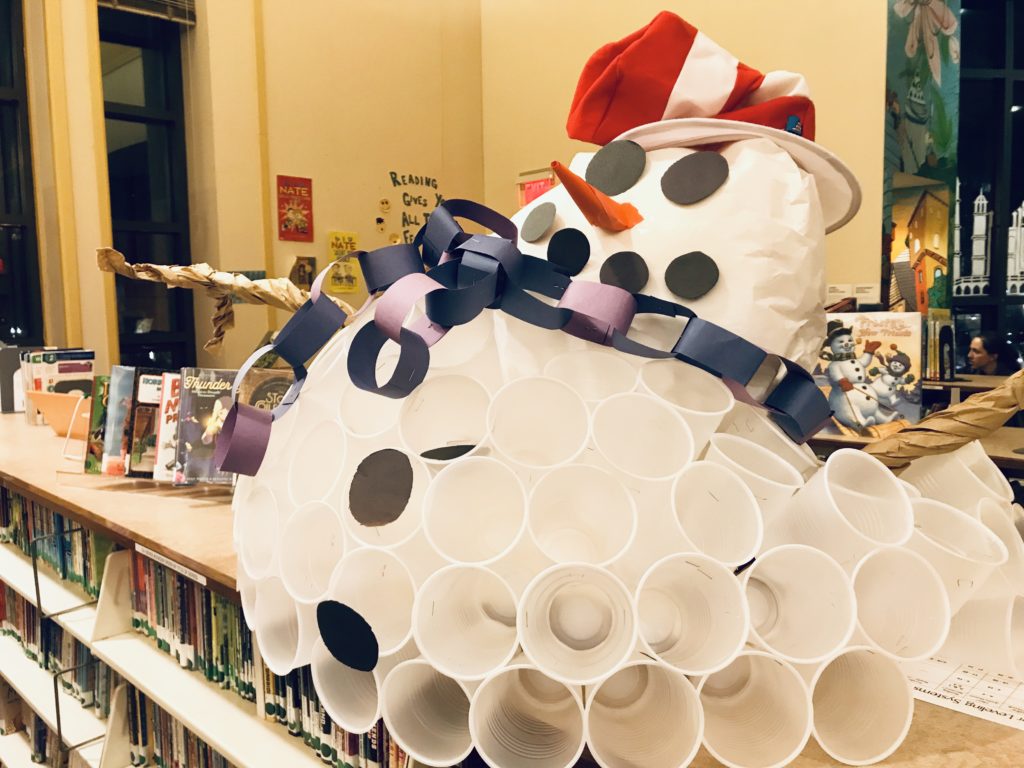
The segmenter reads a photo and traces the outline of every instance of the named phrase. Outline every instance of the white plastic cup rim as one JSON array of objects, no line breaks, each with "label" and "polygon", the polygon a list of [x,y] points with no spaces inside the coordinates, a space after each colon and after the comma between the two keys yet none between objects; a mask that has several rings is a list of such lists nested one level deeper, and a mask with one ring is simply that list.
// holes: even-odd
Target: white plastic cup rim
[{"label": "white plastic cup rim", "polygon": [[[744,657],[756,657],[765,659],[784,668],[798,684],[803,693],[808,716],[805,729],[798,745],[784,758],[773,764],[757,768],[782,768],[790,764],[805,748],[813,733],[813,704],[811,690],[798,671],[788,662],[769,652],[753,649],[747,649],[738,654],[737,659]],[[730,768],[749,768],[735,763],[726,758],[708,742],[706,727],[703,741],[703,745],[714,758],[724,765]],[[701,678],[696,689],[699,698],[711,676],[707,675]]]},{"label": "white plastic cup rim", "polygon": [[910,558],[918,563],[941,599],[937,607],[943,624],[947,630],[939,635],[933,645],[911,656],[898,655],[881,645],[862,624],[859,614],[860,601],[858,601],[858,611],[857,628],[873,645],[873,649],[898,661],[910,661],[928,658],[935,654],[947,639],[951,617],[951,609],[946,589],[941,578],[927,559],[912,550],[903,547],[887,546],[871,551],[858,562],[851,573],[851,580],[856,595],[857,579],[872,560],[882,556],[893,555]]},{"label": "white plastic cup rim", "polygon": [[[947,554],[961,559],[997,567],[1004,565],[1009,560],[1009,551],[1001,539],[977,518],[945,503],[930,498],[912,499],[912,505],[915,515],[915,523],[916,533],[933,546]],[[916,517],[918,508],[931,508],[953,518],[958,523],[975,529],[988,546],[988,552],[967,553],[946,541],[929,534],[916,523]]]},{"label": "white plastic cup rim", "polygon": [[[889,757],[899,749],[909,732],[913,719],[915,708],[913,694],[913,689],[909,680],[903,675],[910,704],[905,721],[897,738],[886,751],[863,760],[852,759],[848,756],[837,755],[820,735],[814,717],[812,716],[812,733],[819,746],[831,757],[847,765],[871,765],[881,762]],[[807,685],[813,708],[813,697],[814,691],[821,677],[830,664],[841,656],[853,653],[863,652],[876,655],[891,662],[898,661],[889,654],[884,653],[873,647],[860,645],[855,645],[847,647],[836,653],[819,665]]]},{"label": "white plastic cup rim", "polygon": [[[468,455],[455,462],[450,462],[431,480],[423,502],[423,521],[421,527],[428,543],[442,558],[454,565],[479,566],[490,566],[512,552],[525,534],[527,523],[526,491],[521,479],[502,462],[493,457]],[[483,465],[500,467],[503,472],[507,471],[509,480],[515,484],[518,489],[518,497],[521,501],[521,520],[513,537],[505,548],[498,553],[479,560],[459,560],[448,554],[432,533],[432,527],[429,523],[436,502],[437,488],[453,474],[466,471],[467,466]]]},{"label": "white plastic cup rim", "polygon": [[693,462],[682,469],[673,481],[670,495],[672,515],[676,525],[686,539],[697,546],[685,529],[679,517],[679,511],[677,503],[677,493],[681,484],[686,482],[689,476],[697,472],[709,472],[727,477],[729,482],[733,483],[738,493],[742,495],[752,510],[751,520],[755,528],[752,546],[746,556],[722,562],[726,565],[737,567],[750,561],[762,547],[764,536],[764,520],[757,501],[751,490],[733,470],[726,466],[705,460]]},{"label": "white plastic cup rim", "polygon": [[687,363],[681,363],[687,369],[685,375],[690,375],[703,380],[702,384],[708,384],[709,391],[713,388],[722,401],[722,407],[716,408],[696,408],[679,403],[659,393],[649,381],[651,371],[657,367],[665,364],[679,366],[681,361],[670,359],[666,360],[650,360],[639,367],[639,379],[644,392],[667,404],[671,407],[684,413],[710,417],[718,416],[724,418],[735,405],[735,397],[721,379]]},{"label": "white plastic cup rim", "polygon": [[[913,532],[913,517],[909,514],[905,516],[906,530],[893,540],[881,540],[865,534],[849,520],[842,507],[834,498],[829,475],[836,464],[842,461],[851,461],[869,465],[874,469],[880,466],[885,468],[878,460],[861,450],[845,448],[833,452],[827,459],[821,469],[824,490],[830,504],[837,513],[835,517],[846,530],[860,541],[868,543],[874,548],[902,545],[908,541]],[[910,498],[903,487],[903,483],[893,475],[892,481],[903,493],[909,508]]]},{"label": "white plastic cup rim", "polygon": [[404,401],[397,418],[397,429],[402,448],[411,456],[417,456],[425,463],[431,466],[442,467],[471,456],[477,455],[488,441],[490,436],[486,414],[490,411],[491,398],[490,394],[480,382],[468,376],[453,373],[429,378],[418,388],[420,392],[429,387],[446,385],[452,382],[468,384],[487,400],[487,405],[481,431],[474,437],[477,441],[473,448],[462,454],[456,459],[438,459],[425,457],[411,444],[403,417],[413,406],[415,402],[411,396]]},{"label": "white plastic cup rim", "polygon": [[[596,449],[607,462],[625,475],[646,481],[664,481],[672,478],[695,458],[695,450],[692,431],[686,421],[674,407],[667,402],[652,395],[640,392],[625,392],[610,397],[601,402],[595,409],[591,419],[591,435]],[[609,456],[607,449],[602,446],[602,441],[596,439],[596,424],[603,412],[615,406],[623,400],[648,401],[664,411],[665,418],[672,422],[686,435],[689,445],[689,459],[681,465],[664,474],[641,474],[620,467],[613,457]]]},{"label": "white plastic cup rim", "polygon": [[[743,650],[749,635],[751,626],[750,607],[745,595],[745,586],[740,578],[734,578],[742,620],[743,631],[737,633],[737,643],[720,662],[707,668],[684,669],[669,661],[652,648],[642,631],[638,629],[639,640],[646,653],[657,659],[657,663],[662,664],[685,675],[705,676],[716,673],[729,666]],[[703,553],[691,552],[671,554],[653,563],[642,576],[636,591],[635,602],[638,614],[637,620],[640,624],[639,610],[640,596],[658,570],[676,564],[694,560],[698,560],[709,569],[729,572],[731,570],[728,566]]]},{"label": "white plastic cup rim", "polygon": [[835,654],[836,650],[847,647],[857,628],[856,611],[856,595],[849,575],[836,560],[822,550],[802,544],[787,544],[774,547],[761,554],[750,567],[741,574],[742,585],[745,591],[749,582],[764,563],[773,557],[795,552],[803,552],[819,558],[823,566],[832,568],[836,576],[840,577],[849,602],[853,609],[851,620],[841,640],[836,643],[836,647],[813,657],[795,657],[780,651],[761,637],[752,621],[750,633],[757,643],[770,650],[769,655],[792,664],[803,665],[811,665],[818,664]]},{"label": "white plastic cup rim", "polygon": [[[606,569],[586,563],[564,563],[551,566],[537,574],[527,585],[519,602],[517,613],[517,635],[519,644],[531,662],[531,666],[550,678],[568,686],[591,685],[606,677],[629,658],[636,648],[639,626],[635,600],[623,582],[615,575]],[[617,659],[608,662],[606,671],[592,676],[570,677],[551,669],[548,664],[537,662],[536,655],[530,651],[534,643],[526,637],[526,623],[524,619],[524,606],[528,605],[535,590],[539,588],[552,573],[565,570],[587,571],[611,582],[614,588],[618,589],[628,606],[629,637]]]},{"label": "white plastic cup rim", "polygon": [[[458,681],[478,681],[484,679],[490,672],[468,675],[464,672],[450,668],[444,661],[432,653],[431,644],[425,641],[420,623],[417,618],[424,609],[424,603],[435,584],[454,573],[475,572],[492,579],[504,588],[511,604],[516,605],[516,596],[505,580],[497,574],[483,566],[476,564],[450,564],[433,573],[418,589],[412,608],[412,622],[413,638],[423,657],[441,673]],[[515,627],[511,627],[513,638],[507,653],[494,668],[503,669],[515,655],[518,648],[518,634]]]},{"label": "white plastic cup rim", "polygon": [[[304,613],[313,610],[311,606],[296,603],[288,596],[284,586],[279,578],[273,577],[261,581],[255,600],[254,620],[255,630],[265,664],[274,673],[282,676],[287,674],[298,665],[308,638],[304,637],[309,630],[305,623]],[[266,590],[277,590],[284,594],[275,596],[269,609],[278,617],[289,623],[294,621],[295,633],[295,642],[289,644],[287,653],[281,653],[275,642],[269,642],[277,639],[277,635],[267,637],[267,597]]]},{"label": "white plastic cup rim", "polygon": [[1024,539],[1016,527],[1010,515],[1010,510],[1006,509],[1003,504],[992,499],[980,499],[977,509],[977,514],[980,520],[1007,546],[1008,554],[1008,561],[999,567],[1000,573],[1013,585],[1024,585]]},{"label": "white plastic cup rim", "polygon": [[[730,433],[713,433],[708,444],[715,448],[729,464],[729,468],[740,473],[757,475],[758,481],[783,491],[790,488],[799,488],[804,484],[804,480],[795,467],[779,457],[763,446],[740,436]],[[737,448],[753,451],[765,459],[789,478],[789,482],[782,482],[749,469],[737,461],[732,454],[732,450]]]},{"label": "white plastic cup rim", "polygon": [[[422,528],[422,510],[418,510],[414,513],[419,515],[420,523],[411,527],[408,532],[392,541],[385,543],[375,541],[366,533],[377,529],[373,527],[362,526],[353,516],[349,507],[349,493],[354,476],[359,466],[358,462],[352,469],[352,473],[347,473],[340,484],[340,495],[341,517],[346,534],[353,539],[359,547],[394,550],[413,539]],[[410,508],[414,505],[422,505],[427,491],[422,491],[421,498],[417,499],[417,487],[424,485],[429,489],[433,479],[425,461],[418,456],[409,453],[403,448],[394,448],[405,454],[409,461],[413,474],[413,483],[409,500],[404,511],[395,520],[380,527],[381,529],[394,530],[395,524],[405,515],[410,513]]]},{"label": "white plastic cup rim", "polygon": [[262,537],[267,535],[276,540],[281,531],[280,508],[279,504],[272,491],[266,488],[258,488],[253,490],[245,501],[247,505],[264,496],[269,499],[270,511],[275,519],[274,522],[275,530],[268,532],[253,524],[239,526],[239,539],[237,549],[239,564],[249,577],[255,581],[276,575],[276,568],[278,557],[277,551],[263,563],[257,563],[253,561],[253,554],[248,542],[248,536],[258,534]]},{"label": "white plastic cup rim", "polygon": [[[573,386],[559,373],[562,366],[572,367],[575,361],[583,358],[589,363],[599,363],[603,366],[614,368],[614,372],[604,369],[606,376],[621,374],[624,383],[627,379],[629,384],[622,384],[621,392],[633,391],[637,384],[639,373],[623,356],[588,347],[584,349],[565,352],[554,357],[546,363],[543,369],[543,376],[561,381],[571,387]],[[584,402],[591,403],[600,402],[604,397],[595,399],[584,397]]]},{"label": "white plastic cup rim", "polygon": [[[557,561],[548,551],[536,529],[533,519],[533,515],[538,494],[542,492],[545,482],[555,473],[566,471],[576,471],[599,474],[609,481],[621,485],[612,473],[598,466],[582,464],[567,464],[552,469],[539,479],[530,491],[526,503],[526,530],[533,542],[543,554],[553,560]],[[622,541],[621,545],[616,552],[600,561],[592,564],[600,567],[607,566],[619,558],[626,552],[636,539],[638,526],[638,514],[635,500],[628,489],[623,488],[623,495],[629,507],[629,517],[632,522],[629,533]]]},{"label": "white plastic cup rim", "polygon": [[[332,574],[325,599],[332,599],[347,603],[341,583],[345,568],[362,559],[381,557],[390,561],[390,565],[398,569],[408,580],[414,595],[410,603],[410,612],[412,602],[415,598],[415,583],[407,566],[391,551],[386,549],[370,547],[362,547],[350,551],[341,559]],[[394,654],[403,648],[412,636],[411,619],[409,625],[400,638],[393,643],[379,648],[379,656],[385,656]],[[372,627],[374,623],[369,616],[362,616]],[[374,632],[379,643],[381,639],[379,632],[374,627]]]},{"label": "white plastic cup rim", "polygon": [[[585,402],[579,393],[561,380],[547,376],[529,376],[511,380],[499,388],[491,400],[486,417],[486,436],[484,442],[489,442],[499,454],[515,465],[536,470],[547,470],[573,463],[584,452],[591,434],[589,415]],[[500,440],[495,436],[495,411],[501,400],[509,391],[529,385],[551,386],[562,390],[579,403],[581,414],[588,420],[578,445],[571,453],[550,464],[544,464],[526,461],[513,456],[507,446],[503,447]]]},{"label": "white plastic cup rim", "polygon": [[[311,536],[315,546],[323,542],[319,535],[323,533],[322,522],[316,525],[310,524],[303,517],[316,510],[320,511],[328,522],[335,526],[334,532],[341,550],[339,558],[344,557],[346,550],[345,534],[342,522],[336,511],[324,501],[310,501],[300,506],[283,526],[280,532],[280,547],[282,551],[278,558],[280,576],[286,590],[297,602],[307,604],[317,604],[326,594],[332,573],[327,573],[323,579],[323,586],[318,592],[306,592],[299,577],[302,571],[309,570],[308,564],[302,567],[302,561],[311,551],[307,548],[299,546],[300,542],[292,540],[298,534],[299,538],[304,538],[303,534]],[[298,563],[292,562],[292,558],[298,559]]]}]

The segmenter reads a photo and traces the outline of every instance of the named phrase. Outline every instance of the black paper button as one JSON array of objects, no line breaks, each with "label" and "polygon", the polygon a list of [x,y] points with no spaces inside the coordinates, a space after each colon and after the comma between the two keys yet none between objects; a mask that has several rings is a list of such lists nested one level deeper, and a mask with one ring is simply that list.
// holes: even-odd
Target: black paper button
[{"label": "black paper button", "polygon": [[522,241],[532,243],[542,238],[553,225],[556,213],[556,205],[551,202],[543,202],[530,211],[520,230]]},{"label": "black paper button", "polygon": [[639,144],[628,140],[617,140],[609,143],[599,150],[590,161],[585,173],[585,180],[602,192],[610,196],[617,195],[628,190],[639,180],[646,166],[646,152]]},{"label": "black paper button", "polygon": [[560,272],[569,276],[575,276],[579,274],[588,262],[590,254],[590,246],[586,235],[580,230],[573,228],[566,228],[558,231],[552,236],[547,249],[547,259],[556,266]]},{"label": "black paper button", "polygon": [[354,609],[337,601],[329,600],[317,604],[317,621],[322,640],[333,657],[341,663],[357,670],[369,672],[375,668],[379,654],[379,646],[374,633],[368,622]]},{"label": "black paper button", "polygon": [[637,253],[629,251],[620,251],[609,256],[602,265],[600,271],[600,281],[605,284],[619,287],[631,293],[638,293],[645,287],[649,278],[649,270],[644,258]]},{"label": "black paper button", "polygon": [[363,526],[374,527],[386,525],[397,519],[404,511],[410,499],[413,483],[413,471],[408,456],[400,450],[388,448],[371,453],[360,462],[353,477],[349,490],[349,509],[354,519]]},{"label": "black paper button", "polygon": [[669,265],[665,273],[665,282],[670,291],[677,296],[684,299],[697,299],[705,295],[717,284],[719,277],[719,270],[715,261],[701,251],[694,251],[675,258]]},{"label": "black paper button", "polygon": [[664,195],[671,201],[681,205],[690,205],[707,198],[725,183],[729,174],[729,168],[727,160],[717,152],[699,151],[681,158],[671,165],[662,176],[661,184]]}]

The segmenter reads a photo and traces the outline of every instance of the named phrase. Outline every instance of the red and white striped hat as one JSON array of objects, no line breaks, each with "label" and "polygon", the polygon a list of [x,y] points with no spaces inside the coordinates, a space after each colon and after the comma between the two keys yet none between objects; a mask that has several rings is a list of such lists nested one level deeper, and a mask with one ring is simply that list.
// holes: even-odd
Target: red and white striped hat
[{"label": "red and white striped hat", "polygon": [[586,63],[576,89],[567,125],[569,137],[603,145],[615,139],[631,139],[648,150],[668,146],[688,146],[755,137],[769,137],[789,152],[801,167],[816,178],[828,232],[840,227],[853,217],[860,205],[860,188],[851,171],[834,155],[814,143],[814,108],[803,76],[785,71],[762,73],[746,65],[687,22],[671,12],[662,11],[647,26],[618,41],[602,46]]}]

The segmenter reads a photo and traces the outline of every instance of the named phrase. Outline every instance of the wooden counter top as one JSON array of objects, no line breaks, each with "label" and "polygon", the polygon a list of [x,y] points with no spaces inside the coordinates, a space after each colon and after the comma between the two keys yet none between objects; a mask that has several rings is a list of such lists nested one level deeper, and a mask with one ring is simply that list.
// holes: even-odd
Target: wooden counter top
[{"label": "wooden counter top", "polygon": [[230,489],[216,487],[176,488],[166,483],[91,475],[58,474],[58,458],[64,442],[46,426],[29,426],[21,413],[0,415],[0,479],[4,484],[93,528],[106,531],[126,545],[137,542],[204,575],[218,591],[233,593],[235,589],[236,557],[233,551]]}]

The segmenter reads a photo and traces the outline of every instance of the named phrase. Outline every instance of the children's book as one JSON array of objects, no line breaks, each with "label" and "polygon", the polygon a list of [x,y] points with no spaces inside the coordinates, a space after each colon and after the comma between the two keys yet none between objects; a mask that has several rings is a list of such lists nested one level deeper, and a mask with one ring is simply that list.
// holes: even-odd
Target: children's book
[{"label": "children's book", "polygon": [[264,410],[272,410],[280,404],[294,380],[294,376],[290,369],[276,368],[253,368],[246,375],[240,384],[238,395],[239,401]]},{"label": "children's book", "polygon": [[162,374],[161,398],[158,427],[156,436],[157,450],[153,475],[154,480],[171,482],[174,478],[174,469],[177,457],[178,420],[179,415],[181,374],[174,372]]},{"label": "children's book", "polygon": [[843,434],[873,437],[883,437],[919,420],[921,416],[922,344],[922,315],[914,312],[864,312],[860,313],[831,313],[827,315],[827,334],[822,344],[819,361],[814,373],[819,386],[827,396],[833,415],[831,425],[823,429],[823,434]]},{"label": "children's book", "polygon": [[104,445],[101,463],[101,473],[105,475],[124,476],[126,469],[126,460],[128,449],[128,430],[134,384],[134,366],[114,365],[111,371],[107,401],[107,417],[104,435]]},{"label": "children's book", "polygon": [[108,396],[110,376],[104,375],[98,375],[94,377],[88,443],[85,464],[85,472],[98,475],[101,471],[106,423]]},{"label": "children's book", "polygon": [[156,459],[158,419],[161,400],[162,372],[158,370],[137,368],[135,374],[129,428],[128,450],[125,468],[127,476],[141,478],[152,478]]},{"label": "children's book", "polygon": [[232,403],[231,390],[236,371],[232,370],[197,368],[183,368],[181,372],[181,396],[179,410],[177,458],[174,481],[175,485],[190,485],[198,483],[212,483],[229,484],[233,481],[231,473],[218,470],[213,462],[217,439]]}]

